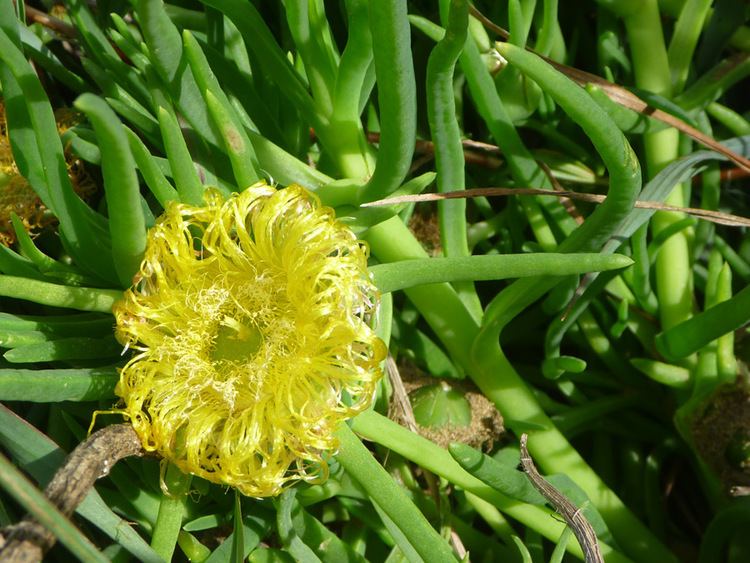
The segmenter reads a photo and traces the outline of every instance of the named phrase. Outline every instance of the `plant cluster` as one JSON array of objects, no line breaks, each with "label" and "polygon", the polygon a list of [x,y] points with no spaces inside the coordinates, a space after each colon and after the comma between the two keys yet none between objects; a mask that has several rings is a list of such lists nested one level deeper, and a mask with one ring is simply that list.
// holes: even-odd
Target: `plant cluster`
[{"label": "plant cluster", "polygon": [[[750,165],[750,109],[741,93],[750,72],[750,11],[741,0],[599,0],[559,6],[558,1],[287,0],[279,4],[244,0],[67,0],[0,3],[0,492],[0,559],[41,524],[51,532],[34,545],[51,560],[120,561],[510,561],[747,561],[750,555],[746,524],[750,518],[750,398],[743,350],[750,310],[750,244],[745,193]],[[65,472],[97,488],[66,488]],[[66,453],[81,444],[55,479]]]}]

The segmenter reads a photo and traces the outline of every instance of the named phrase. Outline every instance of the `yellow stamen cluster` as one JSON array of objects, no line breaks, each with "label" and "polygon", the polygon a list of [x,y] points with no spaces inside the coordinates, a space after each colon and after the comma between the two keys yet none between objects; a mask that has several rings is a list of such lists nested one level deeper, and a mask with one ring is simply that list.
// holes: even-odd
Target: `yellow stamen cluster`
[{"label": "yellow stamen cluster", "polygon": [[207,190],[203,207],[172,203],[149,234],[149,241],[137,283],[115,307],[118,339],[138,352],[122,370],[116,392],[146,450],[155,451],[182,470],[215,482],[236,487],[245,495],[259,497],[277,495],[288,483],[325,478],[327,468],[324,455],[337,446],[333,434],[338,424],[367,408],[373,397],[386,347],[370,327],[378,296],[367,271],[367,249],[315,196],[295,184],[281,191],[260,183],[226,200],[215,190]]}]

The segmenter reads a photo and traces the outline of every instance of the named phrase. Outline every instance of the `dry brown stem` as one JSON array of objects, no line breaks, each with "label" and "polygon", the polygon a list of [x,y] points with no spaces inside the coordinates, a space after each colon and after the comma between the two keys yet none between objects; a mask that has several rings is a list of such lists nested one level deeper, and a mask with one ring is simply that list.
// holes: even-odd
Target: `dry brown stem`
[{"label": "dry brown stem", "polygon": [[[116,462],[126,457],[142,454],[142,447],[138,437],[130,424],[121,424],[107,427],[98,431],[76,447],[45,489],[45,495],[50,502],[58,508],[63,515],[70,516],[89,492],[97,479],[107,475]],[[41,561],[44,555],[54,544],[56,540],[55,536],[34,519],[28,517],[19,523],[0,530],[0,560],[10,563],[25,563]]]},{"label": "dry brown stem", "polygon": [[596,535],[591,525],[583,514],[582,509],[577,507],[541,476],[536,468],[527,448],[528,435],[523,433],[520,439],[521,464],[524,471],[534,487],[555,509],[564,519],[575,535],[582,549],[586,563],[604,563]]}]

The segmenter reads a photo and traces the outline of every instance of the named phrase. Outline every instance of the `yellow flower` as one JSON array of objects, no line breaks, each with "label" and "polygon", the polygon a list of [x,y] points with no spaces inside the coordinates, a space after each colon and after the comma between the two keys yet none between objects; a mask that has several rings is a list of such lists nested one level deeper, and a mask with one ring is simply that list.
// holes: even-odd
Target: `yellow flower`
[{"label": "yellow flower", "polygon": [[217,191],[207,189],[204,208],[183,204],[171,204],[151,232],[137,283],[115,307],[118,339],[138,352],[123,368],[116,391],[145,449],[159,454],[185,472],[237,488],[245,495],[259,497],[277,495],[288,483],[326,478],[325,453],[337,447],[333,433],[339,423],[367,408],[373,397],[386,347],[370,327],[379,297],[367,271],[367,247],[309,192],[295,184],[279,191],[264,184],[257,184],[225,201]]}]

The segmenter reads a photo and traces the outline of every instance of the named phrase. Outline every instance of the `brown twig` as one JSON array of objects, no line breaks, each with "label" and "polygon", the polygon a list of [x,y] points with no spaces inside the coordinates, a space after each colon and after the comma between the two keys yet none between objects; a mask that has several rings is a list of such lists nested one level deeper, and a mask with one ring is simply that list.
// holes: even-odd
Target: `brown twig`
[{"label": "brown twig", "polygon": [[750,171],[737,167],[735,168],[725,169],[720,171],[720,181],[723,182],[737,180],[750,177]]},{"label": "brown twig", "polygon": [[578,541],[584,554],[585,563],[604,563],[596,535],[591,525],[583,514],[582,509],[578,508],[540,475],[527,449],[528,434],[523,433],[520,438],[521,464],[524,471],[534,487],[555,509],[561,515],[572,530]]},{"label": "brown twig", "polygon": [[[418,434],[419,430],[408,394],[397,365],[392,355],[389,354],[386,360],[385,370],[392,387],[393,393],[388,415],[392,419],[398,421],[412,432]],[[439,481],[434,474],[422,468],[422,474],[435,504],[439,508],[441,504]],[[466,550],[459,535],[451,531],[451,543],[459,555],[465,554]]]},{"label": "brown twig", "polygon": [[635,94],[623,87],[608,81],[596,75],[541,57],[552,66],[580,85],[593,84],[600,88],[611,100],[624,107],[643,115],[657,120],[677,129],[701,144],[721,154],[742,168],[750,171],[750,160],[728,149],[719,142],[671,114],[656,108],[650,105]]},{"label": "brown twig", "polygon": [[474,6],[470,4],[470,14],[476,18],[477,20],[481,22],[483,26],[492,31],[502,38],[507,40],[510,36],[509,32],[503,28],[497,25],[488,18],[483,14]]},{"label": "brown twig", "polygon": [[74,26],[69,24],[62,20],[32,7],[28,5],[25,5],[25,10],[27,21],[37,23],[67,37],[76,37],[76,30]]},{"label": "brown twig", "polygon": [[[731,167],[731,168],[720,169],[720,182],[723,183],[742,180],[750,177],[750,171],[744,169],[739,167]],[[701,186],[704,180],[704,174],[693,176],[691,183],[695,186]]]},{"label": "brown twig", "polygon": [[388,416],[392,419],[397,420],[414,433],[418,433],[418,426],[415,419],[412,406],[398,368],[392,355],[389,354],[386,360],[386,372],[393,391]]},{"label": "brown twig", "polygon": [[[603,203],[606,199],[605,195],[576,192],[567,190],[557,191],[533,188],[513,188],[491,187],[489,188],[475,188],[450,192],[398,196],[361,204],[361,207],[373,207],[395,205],[403,203],[436,201],[447,199],[520,195],[533,195],[559,197],[566,197],[571,199],[593,203]],[[689,207],[670,206],[659,202],[638,200],[634,203],[636,208],[649,209],[660,211],[672,211],[684,213],[718,224],[735,227],[750,227],[750,219],[740,216],[721,212]]]},{"label": "brown twig", "polygon": [[[461,141],[464,151],[464,159],[467,164],[472,164],[493,169],[500,167],[503,161],[495,156],[486,153],[500,154],[497,146],[486,143],[466,139]],[[434,143],[430,141],[418,139],[415,143],[415,151],[428,158],[418,159],[415,163],[420,161],[431,160],[434,156]],[[368,141],[372,143],[380,143],[380,134],[377,132],[368,132],[367,137]],[[419,168],[416,165],[412,168]]]},{"label": "brown twig", "polygon": [[[101,477],[106,476],[117,461],[126,457],[142,454],[142,447],[138,437],[130,424],[121,424],[107,427],[94,433],[85,441],[77,446],[69,456],[45,489],[45,496],[66,516],[70,516],[90,491],[95,481]],[[0,530],[0,538],[4,538],[5,542],[0,549],[0,560],[10,563],[41,561],[44,555],[54,544],[56,540],[55,536],[35,520],[27,517],[23,521]]]},{"label": "brown twig", "polygon": [[[580,211],[576,207],[572,199],[568,197],[561,197],[560,201],[563,207],[566,211],[575,221],[579,226],[584,222],[584,218]],[[555,177],[547,164],[541,161],[537,161],[537,163],[545,174],[550,182],[554,190],[558,192],[564,192],[565,190],[561,183]]]}]

